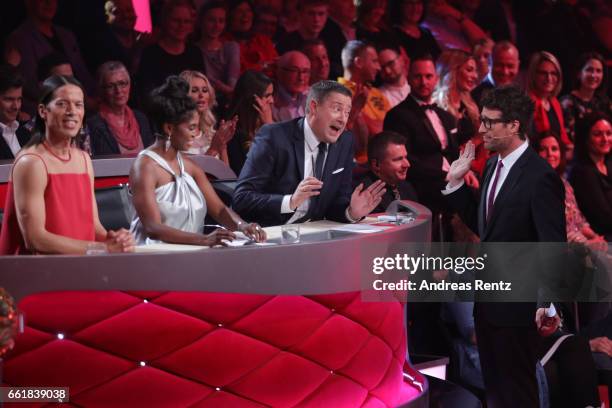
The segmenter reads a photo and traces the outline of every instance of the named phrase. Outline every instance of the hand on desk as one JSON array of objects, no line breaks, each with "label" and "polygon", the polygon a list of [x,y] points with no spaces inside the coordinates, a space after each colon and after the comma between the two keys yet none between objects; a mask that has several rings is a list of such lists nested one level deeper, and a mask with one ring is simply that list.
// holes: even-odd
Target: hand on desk
[{"label": "hand on desk", "polygon": [[198,244],[212,247],[217,245],[228,246],[225,241],[232,241],[236,238],[235,234],[231,231],[224,228],[218,228],[211,233],[203,236],[201,242]]},{"label": "hand on desk", "polygon": [[301,181],[292,195],[290,201],[290,208],[293,210],[297,209],[302,203],[311,197],[321,194],[319,190],[323,187],[323,182],[315,178],[310,176]]},{"label": "hand on desk", "polygon": [[252,239],[257,242],[262,242],[266,241],[267,237],[266,233],[260,225],[256,223],[244,223],[240,225],[239,230],[245,234],[248,238]]},{"label": "hand on desk", "polygon": [[355,219],[360,219],[372,212],[381,201],[385,191],[385,184],[382,180],[378,180],[365,189],[363,183],[362,183],[357,186],[352,194],[349,209],[350,215]]},{"label": "hand on desk", "polygon": [[135,246],[135,241],[133,236],[130,232],[122,228],[116,231],[108,231],[105,242],[107,249],[108,253],[134,252]]}]

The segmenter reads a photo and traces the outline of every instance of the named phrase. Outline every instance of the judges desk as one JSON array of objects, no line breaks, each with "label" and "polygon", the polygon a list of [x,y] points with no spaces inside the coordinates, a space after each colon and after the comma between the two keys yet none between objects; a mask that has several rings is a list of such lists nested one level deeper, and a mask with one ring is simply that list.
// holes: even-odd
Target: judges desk
[{"label": "judges desk", "polygon": [[[77,256],[34,256],[0,257],[1,285],[19,301],[19,308],[25,319],[25,331],[16,337],[16,347],[5,356],[3,383],[13,386],[70,386],[70,401],[78,406],[188,406],[192,407],[213,406],[308,406],[339,407],[428,406],[427,381],[406,362],[406,337],[403,306],[399,301],[367,302],[361,298],[361,248],[375,248],[381,257],[393,243],[429,241],[431,214],[426,208],[412,202],[416,220],[366,235],[329,231],[340,224],[322,222],[302,224],[300,244],[205,249],[168,245],[132,254]],[[272,242],[279,240],[279,226],[266,229]]]}]

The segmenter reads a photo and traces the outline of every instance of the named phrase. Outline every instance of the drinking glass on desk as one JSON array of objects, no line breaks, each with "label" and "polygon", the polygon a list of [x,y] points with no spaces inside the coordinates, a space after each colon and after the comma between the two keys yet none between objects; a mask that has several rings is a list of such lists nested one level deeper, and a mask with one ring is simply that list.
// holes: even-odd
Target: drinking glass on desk
[{"label": "drinking glass on desk", "polygon": [[291,244],[300,242],[300,226],[296,224],[287,224],[281,226],[281,244]]}]

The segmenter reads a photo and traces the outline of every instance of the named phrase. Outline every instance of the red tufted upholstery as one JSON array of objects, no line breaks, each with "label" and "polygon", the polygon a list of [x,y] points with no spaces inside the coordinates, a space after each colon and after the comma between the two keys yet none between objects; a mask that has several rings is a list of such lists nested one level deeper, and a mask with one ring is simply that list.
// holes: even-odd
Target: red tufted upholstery
[{"label": "red tufted upholstery", "polygon": [[[17,339],[15,349],[6,357],[3,382],[16,386],[70,386],[70,406],[112,407],[258,407],[262,406],[375,407],[395,406],[419,395],[420,391],[404,382],[402,372],[406,351],[402,308],[399,302],[362,303],[359,293],[318,296],[275,296],[202,293],[104,292],[56,292],[26,297],[19,305],[26,318],[27,328]],[[63,341],[57,338],[58,331],[65,335]]]}]

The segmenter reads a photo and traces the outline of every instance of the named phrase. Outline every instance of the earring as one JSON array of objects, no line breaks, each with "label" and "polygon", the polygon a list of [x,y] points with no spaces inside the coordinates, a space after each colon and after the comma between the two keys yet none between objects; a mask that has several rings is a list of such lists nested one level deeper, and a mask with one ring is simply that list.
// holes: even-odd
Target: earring
[{"label": "earring", "polygon": [[164,150],[166,153],[169,149],[171,145],[170,136],[168,135],[165,140],[164,149]]}]

